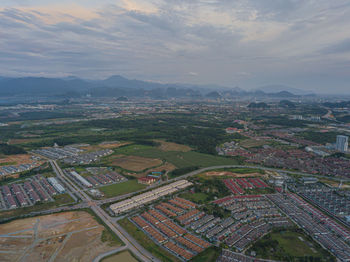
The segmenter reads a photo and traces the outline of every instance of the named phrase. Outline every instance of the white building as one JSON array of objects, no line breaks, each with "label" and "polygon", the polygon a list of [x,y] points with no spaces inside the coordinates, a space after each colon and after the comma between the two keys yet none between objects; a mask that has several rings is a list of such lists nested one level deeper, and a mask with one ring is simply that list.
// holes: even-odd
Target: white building
[{"label": "white building", "polygon": [[348,150],[348,136],[338,135],[337,134],[336,143],[336,149],[339,151],[343,152],[347,152]]}]

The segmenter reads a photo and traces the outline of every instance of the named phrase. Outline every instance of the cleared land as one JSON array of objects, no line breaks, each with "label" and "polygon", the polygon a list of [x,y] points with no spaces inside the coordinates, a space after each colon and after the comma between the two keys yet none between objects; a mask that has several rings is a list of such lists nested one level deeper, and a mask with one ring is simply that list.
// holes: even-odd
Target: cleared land
[{"label": "cleared land", "polygon": [[163,151],[175,151],[186,152],[191,151],[191,148],[189,146],[175,143],[171,142],[167,142],[163,140],[154,140],[159,143],[160,143],[160,146],[158,146],[159,149]]},{"label": "cleared land", "polygon": [[313,260],[309,259],[308,261],[335,261],[335,258],[333,257],[326,251],[310,238],[301,232],[289,231],[279,231],[270,233],[261,239],[256,242],[248,251],[248,253],[252,250],[256,251],[257,257],[262,258],[278,260],[289,261],[306,261],[304,257],[313,257]]},{"label": "cleared land", "polygon": [[124,251],[106,258],[101,261],[104,262],[138,262],[138,260],[132,256],[130,252],[128,251]]},{"label": "cleared land", "polygon": [[219,177],[223,176],[236,177],[249,177],[264,176],[260,173],[247,173],[241,174],[243,173],[237,173],[226,171],[212,171],[204,173],[205,176],[212,177]]},{"label": "cleared land", "polygon": [[133,192],[146,188],[146,186],[147,185],[139,184],[136,179],[132,179],[125,182],[114,184],[106,186],[100,187],[99,190],[104,193],[105,197],[107,198],[116,196]]},{"label": "cleared land", "polygon": [[8,262],[17,261],[34,261],[38,262],[43,261],[90,261],[99,254],[113,249],[120,244],[113,242],[106,241],[101,237],[106,229],[94,219],[95,218],[86,212],[80,211],[75,212],[69,212],[23,219],[14,221],[0,225],[0,230],[1,234],[0,241],[0,261]]},{"label": "cleared land", "polygon": [[127,219],[129,218],[125,218],[117,222],[131,235],[147,250],[162,261],[167,262],[179,262],[180,260],[156,244],[143,232],[139,229],[132,223]]},{"label": "cleared land", "polygon": [[27,154],[20,154],[16,155],[10,155],[4,156],[6,155],[0,155],[0,163],[4,163],[19,164],[28,164],[33,162],[32,158],[31,160],[31,155]]},{"label": "cleared land", "polygon": [[138,156],[134,156],[128,155],[130,156],[118,155],[117,155],[112,158],[112,165],[114,165],[122,168],[128,170],[138,172],[143,171],[143,170],[158,166],[162,164],[162,160],[149,158]]}]

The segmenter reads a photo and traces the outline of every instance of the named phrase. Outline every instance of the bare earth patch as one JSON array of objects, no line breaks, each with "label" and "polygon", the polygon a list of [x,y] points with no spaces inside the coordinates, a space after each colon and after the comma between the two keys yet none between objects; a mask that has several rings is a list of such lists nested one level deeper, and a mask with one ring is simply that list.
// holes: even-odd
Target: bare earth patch
[{"label": "bare earth patch", "polygon": [[116,155],[112,161],[112,165],[118,166],[124,169],[132,171],[139,172],[149,168],[156,167],[162,164],[162,160],[158,159],[147,158],[138,156],[126,156],[118,155],[117,157]]},{"label": "bare earth patch", "polygon": [[107,242],[101,242],[101,235],[104,227],[97,222],[90,214],[82,211],[77,212],[68,212],[17,220],[4,224],[0,225],[0,261],[8,262],[17,261],[34,261],[38,262],[51,260],[54,261],[90,261],[99,254],[116,248]]},{"label": "bare earth patch", "polygon": [[205,173],[205,175],[209,177],[210,176],[224,176],[241,177],[250,177],[263,176],[262,174],[258,173],[249,173],[243,174],[237,173],[226,171],[219,172],[217,171],[210,171]]}]

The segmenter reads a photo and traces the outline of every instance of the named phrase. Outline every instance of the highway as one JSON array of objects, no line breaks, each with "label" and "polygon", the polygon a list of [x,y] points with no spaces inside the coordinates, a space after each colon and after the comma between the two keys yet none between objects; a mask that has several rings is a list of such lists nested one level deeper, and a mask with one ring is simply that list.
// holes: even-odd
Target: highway
[{"label": "highway", "polygon": [[[308,174],[302,172],[292,171],[288,171],[280,169],[270,168],[258,166],[234,165],[224,165],[207,167],[196,170],[178,177],[174,178],[154,184],[142,190],[123,195],[101,200],[94,200],[78,186],[65,173],[59,166],[56,161],[50,160],[50,163],[54,171],[59,179],[64,182],[69,191],[82,200],[74,205],[59,207],[47,210],[35,212],[31,212],[28,216],[52,214],[53,213],[65,211],[70,211],[85,208],[89,208],[125,243],[125,247],[120,247],[120,250],[128,249],[131,252],[142,261],[151,261],[160,262],[160,260],[155,257],[149,252],[146,250],[131,236],[118,224],[116,219],[112,217],[103,210],[99,205],[119,201],[128,198],[132,196],[159,186],[163,184],[183,179],[211,170],[227,168],[252,168],[261,169],[267,171],[279,172],[289,174],[295,174],[305,176],[311,176],[325,178],[335,180],[350,181],[350,179],[338,178]],[[97,261],[110,253],[106,253],[96,257],[93,261]],[[109,252],[112,254],[118,251],[117,250]]]},{"label": "highway", "polygon": [[147,262],[149,261],[160,262],[160,260],[155,257],[149,252],[146,250],[134,239],[118,224],[96,203],[97,201],[93,200],[81,189],[70,180],[64,173],[58,165],[56,161],[49,160],[54,171],[59,178],[63,180],[70,185],[69,187],[83,202],[88,204],[87,206],[92,209],[95,214],[125,243],[126,248],[130,250],[134,255],[143,261]]}]

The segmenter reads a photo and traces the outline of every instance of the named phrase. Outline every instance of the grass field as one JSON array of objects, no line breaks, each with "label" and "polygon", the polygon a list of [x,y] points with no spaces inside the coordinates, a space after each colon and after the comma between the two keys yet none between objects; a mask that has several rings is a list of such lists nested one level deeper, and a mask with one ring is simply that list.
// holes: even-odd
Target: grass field
[{"label": "grass field", "polygon": [[156,244],[144,233],[128,220],[128,218],[125,218],[117,222],[131,235],[147,250],[162,261],[165,262],[179,262],[180,260]]},{"label": "grass field", "polygon": [[128,170],[138,172],[154,167],[160,166],[163,162],[159,159],[156,159],[138,156],[126,155],[128,156],[119,155],[121,156],[115,155],[112,161],[112,165],[114,165],[122,168]]},{"label": "grass field", "polygon": [[203,252],[194,257],[189,261],[193,262],[215,262],[218,257],[220,254],[220,248],[214,246],[207,249]]},{"label": "grass field", "polygon": [[74,201],[69,194],[62,194],[54,196],[53,197],[55,201],[53,202],[47,202],[39,203],[33,206],[21,208],[13,209],[14,210],[2,211],[0,213],[0,219],[3,218],[17,217],[20,216],[25,215],[31,212],[39,211],[43,210],[57,207],[61,205],[72,203]]},{"label": "grass field", "polygon": [[181,197],[196,203],[202,203],[206,201],[207,199],[207,194],[203,193],[184,193],[179,196]]},{"label": "grass field", "polygon": [[122,252],[109,256],[101,260],[101,262],[136,262],[140,261],[138,260],[128,251],[122,251]]},{"label": "grass field", "polygon": [[137,191],[142,189],[146,188],[146,185],[140,184],[138,183],[136,179],[132,179],[125,182],[115,184],[104,186],[99,188],[100,191],[103,192],[106,198],[112,197]]},{"label": "grass field", "polygon": [[[145,157],[152,158],[161,159],[173,164],[178,168],[193,166],[205,167],[209,166],[222,165],[233,165],[238,164],[238,161],[232,158],[228,158],[217,156],[200,153],[192,151],[184,152],[167,151],[163,151],[155,147],[142,145],[130,145],[128,146],[122,147],[115,150],[115,154],[132,155]],[[111,159],[110,157],[106,159]]]},{"label": "grass field", "polygon": [[[302,232],[290,231],[279,231],[275,232],[272,232],[256,242],[248,251],[248,253],[253,250],[257,252],[257,257],[261,258],[288,261],[335,261],[334,257],[321,247],[309,237]],[[305,260],[307,256],[309,260]]]}]

